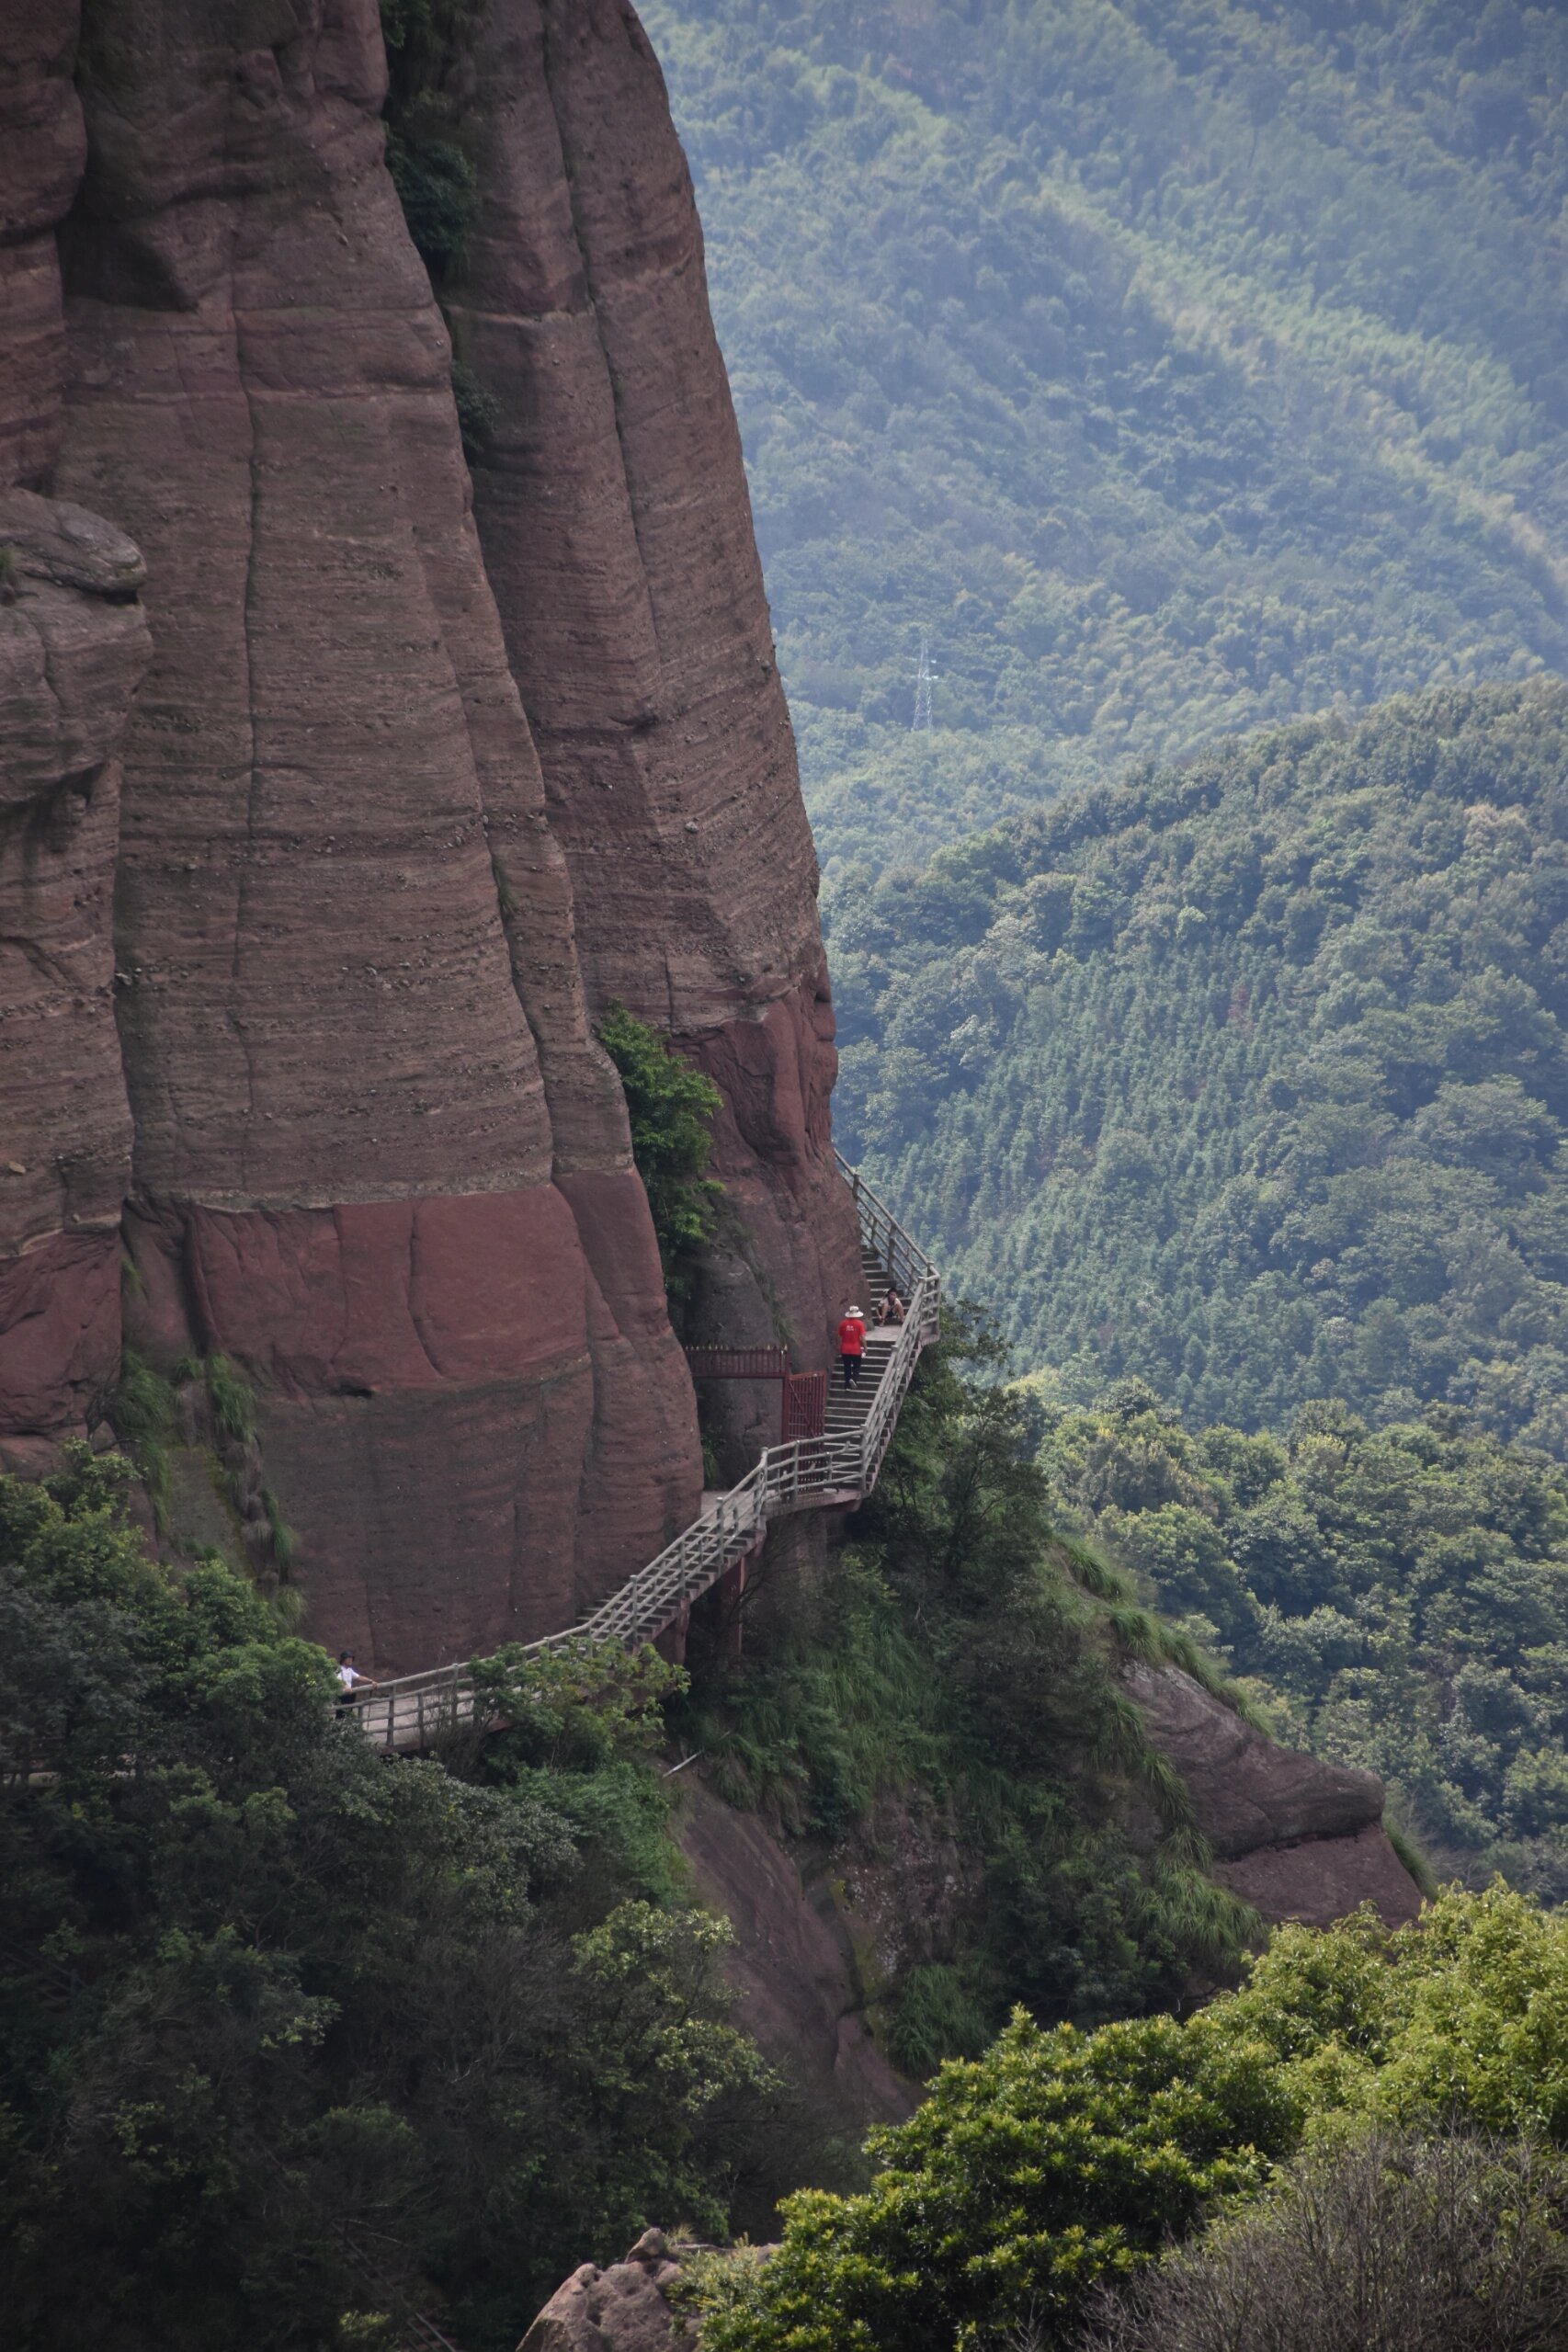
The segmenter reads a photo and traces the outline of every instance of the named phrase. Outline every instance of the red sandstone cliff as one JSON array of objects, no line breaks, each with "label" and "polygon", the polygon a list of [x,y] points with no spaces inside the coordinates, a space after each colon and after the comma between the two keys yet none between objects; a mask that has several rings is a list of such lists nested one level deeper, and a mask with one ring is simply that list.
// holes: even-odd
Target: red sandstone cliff
[{"label": "red sandstone cliff", "polygon": [[0,24],[0,541],[8,551],[0,569],[0,1463],[28,1469],[48,1460],[57,1431],[82,1424],[116,1372],[119,1355],[119,1215],[129,1176],[131,1129],[113,1015],[110,913],[118,841],[121,743],[131,699],[149,658],[148,629],[136,599],[143,565],[123,532],[74,506],[43,499],[60,452],[66,346],[55,233],[77,188],[85,150],[81,109],[72,83],[74,13],[9,0]]},{"label": "red sandstone cliff", "polygon": [[476,514],[510,655],[540,757],[550,817],[571,868],[585,973],[595,1004],[616,998],[683,1040],[725,1096],[716,1161],[742,1229],[713,1253],[698,1313],[703,1335],[732,1342],[771,1339],[781,1316],[803,1364],[825,1363],[830,1324],[860,1282],[851,1204],[833,1173],[828,1104],[837,1060],[816,907],[817,869],[773,647],[729,386],[709,312],[699,222],[656,60],[627,0],[486,0],[470,55],[458,64],[465,118],[479,127],[481,212],[462,274],[445,298],[460,348],[492,399],[495,420],[473,470]]},{"label": "red sandstone cliff", "polygon": [[[382,161],[383,59],[374,0],[214,14],[201,0],[87,0],[73,93],[74,8],[23,11],[12,28],[1,436],[7,474],[112,517],[145,556],[153,661],[115,765],[146,629],[134,601],[115,606],[119,670],[93,689],[95,790],[73,857],[85,873],[68,915],[96,955],[89,993],[74,971],[72,1051],[42,1055],[36,981],[67,916],[28,868],[30,983],[13,983],[12,1061],[48,1062],[53,1111],[24,1098],[7,1210],[6,1432],[29,1456],[92,1417],[119,1360],[120,1240],[134,1265],[127,1331],[155,1361],[226,1353],[255,1380],[267,1473],[292,1526],[317,1626],[398,1666],[559,1625],[615,1584],[692,1514],[701,1479],[694,1415],[615,1081],[589,1024],[612,997],[676,1031],[723,1087],[719,1160],[731,1211],[701,1311],[726,1339],[792,1334],[812,1362],[858,1273],[852,1215],[831,1157],[832,1022],[814,904],[815,866],[776,674],[729,392],[708,316],[696,211],[655,63],[629,9],[496,5],[468,67],[495,98],[488,204],[460,319],[494,376],[501,424],[482,493],[483,560],[451,393],[449,337]],[[73,747],[44,743],[18,686],[29,809],[58,796]],[[28,656],[41,676],[45,603],[100,588],[28,586]],[[115,874],[119,1048],[108,1017],[109,874]]]}]

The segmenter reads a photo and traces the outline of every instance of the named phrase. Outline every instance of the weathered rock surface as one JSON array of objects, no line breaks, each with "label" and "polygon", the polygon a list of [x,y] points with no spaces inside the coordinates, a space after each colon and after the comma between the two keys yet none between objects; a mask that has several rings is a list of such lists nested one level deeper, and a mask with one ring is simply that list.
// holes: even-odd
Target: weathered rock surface
[{"label": "weathered rock surface", "polygon": [[517,2352],[689,2352],[699,2340],[695,2322],[670,2303],[666,2292],[682,2276],[677,2248],[673,2250],[662,2231],[647,2230],[622,2262],[601,2269],[591,2264],[581,2266],[558,2290],[522,2338]]},{"label": "weathered rock surface", "polygon": [[402,1668],[557,1625],[609,1589],[693,1513],[701,1483],[691,1389],[666,1319],[654,1244],[613,1074],[588,1032],[569,890],[472,523],[443,327],[381,159],[382,57],[375,0],[212,11],[200,0],[90,0],[84,21],[89,165],[65,241],[72,379],[60,483],[124,520],[146,548],[155,655],[127,743],[117,915],[121,1037],[136,1140],[129,1237],[146,1290],[137,1334],[155,1352],[223,1350],[256,1373],[264,1450],[321,1631]]},{"label": "weathered rock surface", "polygon": [[1383,1789],[1376,1776],[1284,1749],[1249,1725],[1179,1670],[1132,1666],[1124,1676],[1156,1746],[1178,1768],[1191,1793],[1199,1825],[1215,1853],[1215,1876],[1272,1922],[1292,1919],[1324,1926],[1369,1901],[1392,1926],[1415,1918],[1421,1896],[1382,1827]]},{"label": "weathered rock surface", "polygon": [[735,2020],[825,2110],[857,2131],[872,2122],[900,2119],[911,2113],[915,2095],[881,2055],[865,2020],[865,1995],[851,1924],[826,1878],[808,1886],[798,1863],[756,1814],[738,1812],[695,1782],[684,1790],[676,1824],[676,1836],[703,1899],[730,1918],[737,1937],[729,1970],[736,1999]]},{"label": "weathered rock surface", "polygon": [[[11,1344],[0,1367],[0,1428],[24,1459],[90,1416],[119,1349],[118,1215],[133,1265],[132,1337],[155,1358],[224,1351],[255,1379],[267,1476],[296,1534],[317,1629],[396,1669],[562,1623],[605,1593],[693,1513],[701,1483],[694,1415],[614,1076],[590,1035],[590,1009],[616,996],[679,1034],[725,1088],[718,1165],[737,1217],[714,1261],[706,1322],[729,1341],[792,1330],[813,1362],[858,1273],[853,1217],[831,1163],[833,1028],[814,903],[815,869],[772,651],[733,418],[707,309],[697,215],[657,68],[630,9],[496,0],[471,70],[494,114],[490,200],[462,331],[514,366],[484,519],[506,630],[481,556],[451,392],[449,342],[382,161],[383,61],[375,1],[91,0],[0,12],[0,475],[82,501],[145,549],[154,658],[115,765],[146,633],[130,574],[113,580],[63,508],[12,517],[27,590],[5,613],[8,725],[32,747],[6,790],[30,863],[0,986],[17,1093],[0,1203]],[[40,687],[51,662],[74,682],[44,745]],[[549,747],[542,771],[517,684]]]},{"label": "weathered rock surface", "polygon": [[855,1218],[833,1166],[827,1103],[836,1066],[832,1010],[815,904],[817,871],[772,642],[735,420],[708,307],[700,227],[656,60],[627,0],[487,0],[463,96],[486,130],[482,210],[462,281],[446,298],[460,348],[494,401],[497,420],[474,471],[476,513],[510,654],[540,756],[551,819],[572,869],[581,950],[593,1003],[617,998],[680,1038],[724,1091],[716,1164],[748,1241],[716,1252],[698,1335],[733,1343],[774,1338],[781,1316],[805,1365],[826,1363],[831,1324],[860,1283]]},{"label": "weathered rock surface", "polygon": [[75,506],[15,488],[0,493],[0,1464],[27,1470],[48,1459],[62,1437],[83,1433],[117,1372],[120,1349],[119,1218],[130,1172],[131,1129],[115,1027],[111,927],[122,733],[150,650],[146,620],[136,597],[144,572],[137,549],[117,529]]},{"label": "weathered rock surface", "polygon": [[0,485],[45,488],[59,449],[66,354],[55,229],[69,209],[81,176],[86,146],[82,113],[72,78],[78,35],[77,0],[0,0]]}]

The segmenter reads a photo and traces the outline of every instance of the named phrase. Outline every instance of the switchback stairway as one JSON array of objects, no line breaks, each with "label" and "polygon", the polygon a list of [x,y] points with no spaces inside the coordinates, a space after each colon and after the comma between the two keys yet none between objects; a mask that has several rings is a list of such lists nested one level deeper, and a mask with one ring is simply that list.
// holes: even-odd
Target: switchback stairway
[{"label": "switchback stairway", "polygon": [[[580,1623],[525,1646],[525,1656],[615,1638],[632,1647],[653,1640],[735,1565],[758,1549],[773,1521],[804,1509],[851,1508],[872,1491],[920,1354],[939,1335],[940,1283],[936,1270],[859,1175],[835,1153],[840,1171],[853,1189],[858,1219],[868,1317],[867,1357],[858,1389],[830,1389],[825,1434],[767,1449],[747,1478],[724,1494],[705,1496],[702,1513],[686,1530]],[[455,1729],[474,1723],[478,1697],[472,1662],[422,1671],[381,1684],[354,1707],[358,1725],[368,1738],[388,1752],[418,1752]],[[908,1308],[903,1325],[878,1330],[873,1320],[891,1282]]]}]

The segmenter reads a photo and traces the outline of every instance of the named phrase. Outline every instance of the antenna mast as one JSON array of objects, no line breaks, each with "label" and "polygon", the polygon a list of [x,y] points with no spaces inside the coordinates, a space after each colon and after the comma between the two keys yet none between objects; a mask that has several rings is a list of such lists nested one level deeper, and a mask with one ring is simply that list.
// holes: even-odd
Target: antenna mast
[{"label": "antenna mast", "polygon": [[931,682],[937,675],[930,665],[928,633],[923,627],[921,634],[920,654],[915,679],[915,691],[912,732],[931,732],[933,728],[931,696]]}]

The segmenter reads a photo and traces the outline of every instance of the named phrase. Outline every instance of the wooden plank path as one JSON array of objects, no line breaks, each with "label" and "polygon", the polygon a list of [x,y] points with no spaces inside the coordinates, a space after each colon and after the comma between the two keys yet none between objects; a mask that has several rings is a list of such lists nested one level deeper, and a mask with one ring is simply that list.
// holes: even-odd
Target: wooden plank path
[{"label": "wooden plank path", "polygon": [[[892,1283],[908,1308],[903,1326],[869,1330],[861,1385],[849,1391],[831,1390],[825,1434],[767,1449],[748,1476],[727,1493],[705,1495],[703,1511],[676,1539],[579,1623],[523,1646],[526,1656],[616,1638],[631,1647],[653,1640],[737,1563],[759,1548],[771,1522],[803,1509],[852,1507],[872,1491],[921,1353],[939,1335],[940,1278],[874,1192],[835,1151],[837,1167],[851,1186],[858,1215],[866,1306],[873,1313]],[[416,1752],[474,1719],[477,1697],[472,1661],[385,1681],[354,1707],[360,1729],[375,1744],[390,1752]]]}]

